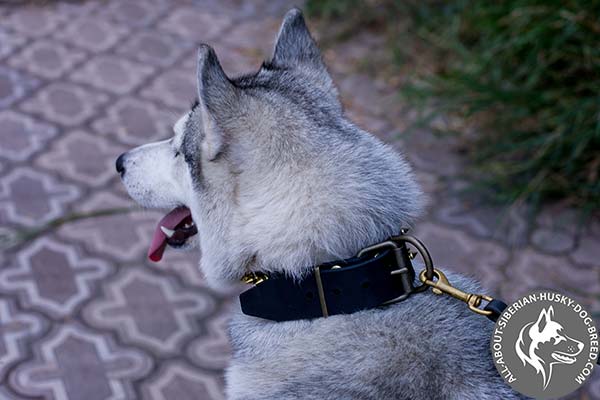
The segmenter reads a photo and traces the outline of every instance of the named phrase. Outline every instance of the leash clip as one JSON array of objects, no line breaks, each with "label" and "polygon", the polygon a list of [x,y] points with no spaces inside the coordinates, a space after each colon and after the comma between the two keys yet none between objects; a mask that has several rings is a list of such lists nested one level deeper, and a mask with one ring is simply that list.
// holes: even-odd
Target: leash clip
[{"label": "leash clip", "polygon": [[444,273],[437,269],[433,269],[433,276],[438,280],[427,279],[427,270],[423,270],[419,275],[419,279],[424,285],[431,286],[433,293],[438,295],[447,294],[457,299],[467,303],[469,309],[474,312],[481,315],[488,316],[492,314],[492,311],[479,308],[483,300],[490,302],[494,299],[489,296],[480,294],[474,294],[465,292],[451,285],[448,279]]}]

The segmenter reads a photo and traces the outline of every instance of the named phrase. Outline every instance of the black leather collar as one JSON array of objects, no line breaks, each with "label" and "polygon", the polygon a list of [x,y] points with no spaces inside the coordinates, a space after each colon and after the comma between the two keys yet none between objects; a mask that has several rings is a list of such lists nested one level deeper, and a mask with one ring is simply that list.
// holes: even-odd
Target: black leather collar
[{"label": "black leather collar", "polygon": [[348,314],[361,310],[373,308],[392,302],[405,299],[414,289],[413,285],[415,273],[410,260],[410,253],[405,245],[387,241],[367,250],[356,257],[323,264],[313,268],[313,272],[299,282],[282,274],[266,276],[251,288],[240,295],[241,310],[244,314],[275,321],[285,321],[316,318],[338,314]]}]

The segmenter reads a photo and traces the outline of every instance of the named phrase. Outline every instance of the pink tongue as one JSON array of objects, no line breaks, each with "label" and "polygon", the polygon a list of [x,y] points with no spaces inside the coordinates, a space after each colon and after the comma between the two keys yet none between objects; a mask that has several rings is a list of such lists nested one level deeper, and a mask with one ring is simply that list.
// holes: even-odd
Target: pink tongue
[{"label": "pink tongue", "polygon": [[192,216],[190,210],[186,207],[178,207],[170,212],[160,220],[155,230],[150,247],[148,252],[148,256],[151,261],[157,262],[161,260],[167,243],[167,237],[160,228],[161,225],[169,229],[173,229],[185,219]]}]

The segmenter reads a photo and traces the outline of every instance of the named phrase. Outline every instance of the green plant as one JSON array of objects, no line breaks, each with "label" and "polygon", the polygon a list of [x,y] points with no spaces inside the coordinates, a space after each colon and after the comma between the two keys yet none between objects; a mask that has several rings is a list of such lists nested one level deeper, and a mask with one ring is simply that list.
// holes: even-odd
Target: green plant
[{"label": "green plant", "polygon": [[[459,115],[468,123],[475,122],[476,130],[464,130],[461,134],[473,162],[472,174],[481,188],[493,189],[500,199],[510,201],[525,199],[535,202],[551,199],[565,199],[587,209],[600,209],[600,48],[596,45],[600,34],[600,1],[568,0],[559,1],[513,0],[498,1],[454,0],[444,2],[387,0],[378,3],[378,7],[388,9],[386,21],[392,38],[409,34],[412,40],[434,57],[433,68],[420,68],[402,88],[403,97],[423,110],[423,122],[440,113]],[[409,52],[412,47],[404,44],[394,49],[404,63],[415,63],[421,55]],[[400,14],[410,21],[399,30],[395,21]]]}]

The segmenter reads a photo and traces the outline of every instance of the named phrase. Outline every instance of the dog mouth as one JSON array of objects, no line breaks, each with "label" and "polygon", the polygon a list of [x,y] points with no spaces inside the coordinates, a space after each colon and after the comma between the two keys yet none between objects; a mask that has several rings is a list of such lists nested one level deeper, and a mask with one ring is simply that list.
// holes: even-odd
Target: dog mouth
[{"label": "dog mouth", "polygon": [[572,364],[576,362],[576,359],[570,355],[568,355],[562,352],[554,352],[551,354],[553,359],[562,363],[568,364]]},{"label": "dog mouth", "polygon": [[197,234],[198,230],[192,218],[190,209],[184,206],[180,206],[167,213],[159,222],[156,227],[148,253],[148,258],[156,263],[161,260],[165,249],[167,245],[177,248],[185,245],[189,238]]}]

